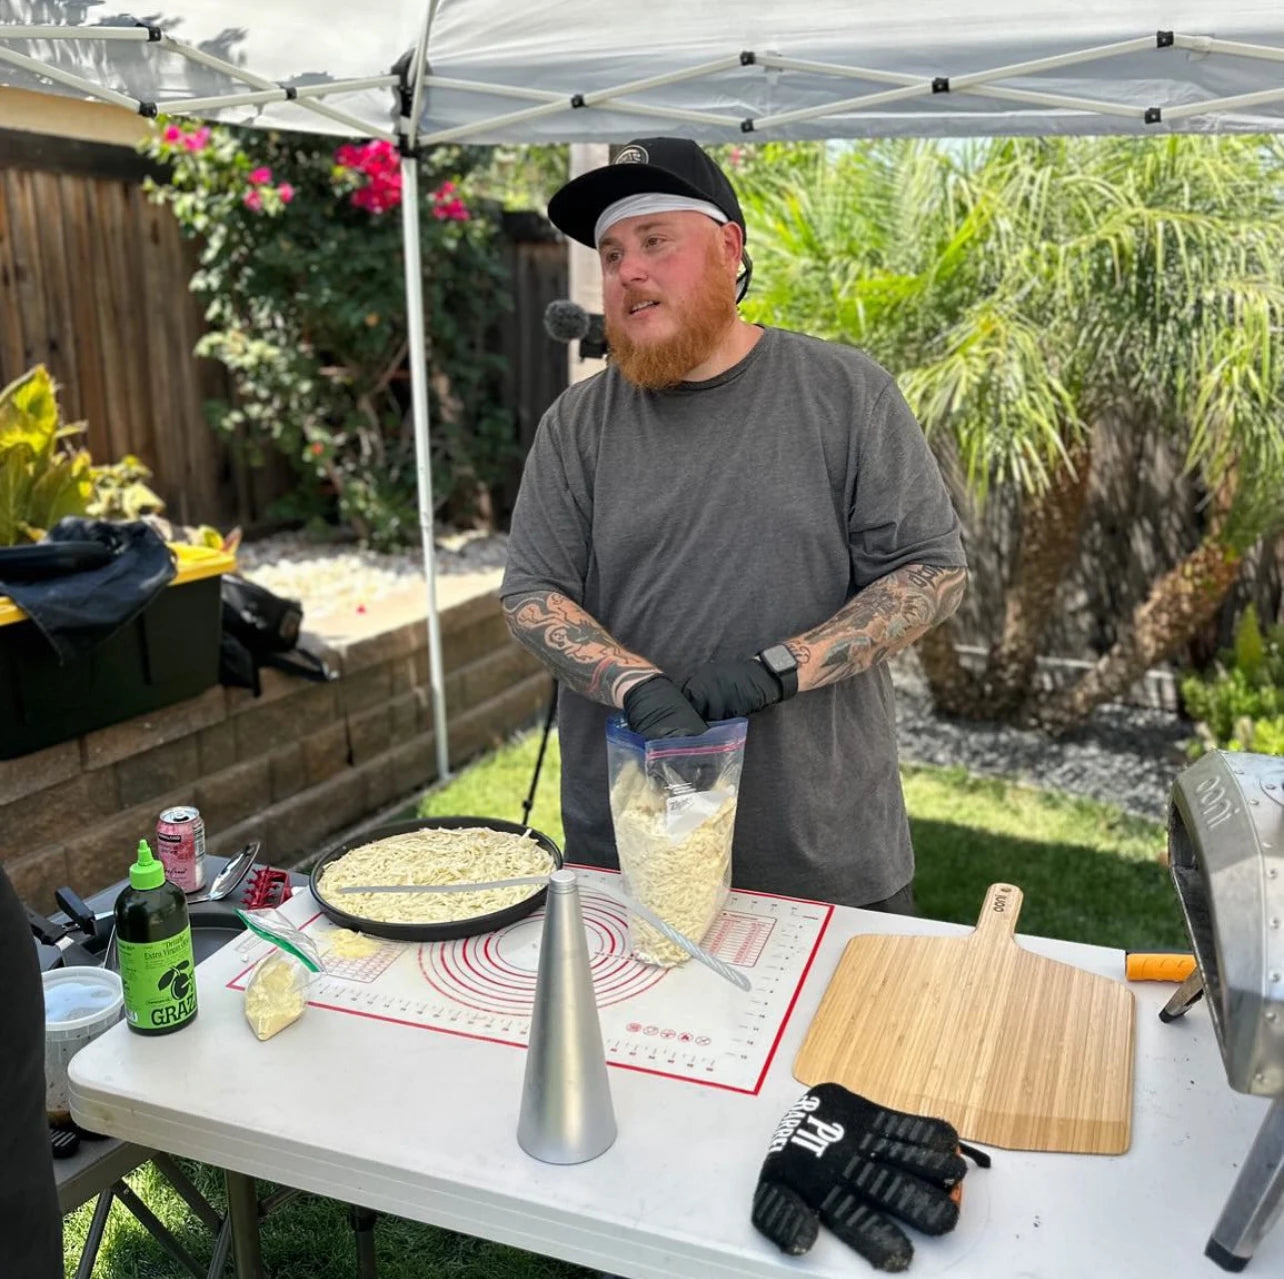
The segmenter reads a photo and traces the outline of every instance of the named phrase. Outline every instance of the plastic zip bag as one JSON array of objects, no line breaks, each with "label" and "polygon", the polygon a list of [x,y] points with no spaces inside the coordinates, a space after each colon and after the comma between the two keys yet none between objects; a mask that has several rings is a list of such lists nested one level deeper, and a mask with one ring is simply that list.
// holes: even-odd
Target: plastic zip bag
[{"label": "plastic zip bag", "polygon": [[[726,902],[732,876],[732,843],[747,724],[744,718],[721,721],[699,736],[648,741],[629,730],[622,716],[613,716],[606,725],[611,810],[625,893],[693,941],[699,944]],[[688,953],[632,911],[629,917],[630,948],[636,959],[667,968],[687,961]]]},{"label": "plastic zip bag", "polygon": [[313,976],[325,970],[314,940],[295,927],[276,910],[269,908],[250,912],[238,909],[237,914],[251,932],[275,949],[257,964],[245,991],[244,1010],[247,1021],[260,1041],[269,1039],[299,1019],[307,1008],[308,988]]}]

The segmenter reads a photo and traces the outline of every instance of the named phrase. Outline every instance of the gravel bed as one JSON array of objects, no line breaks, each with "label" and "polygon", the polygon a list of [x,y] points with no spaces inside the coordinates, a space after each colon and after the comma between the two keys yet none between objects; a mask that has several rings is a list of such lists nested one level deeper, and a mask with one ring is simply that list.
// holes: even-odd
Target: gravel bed
[{"label": "gravel bed", "polygon": [[1192,725],[1165,711],[1111,704],[1096,709],[1085,724],[1055,739],[1042,732],[1002,724],[948,719],[934,714],[923,683],[909,664],[901,661],[893,674],[897,689],[897,723],[900,758],[907,763],[962,767],[972,773],[996,776],[1117,805],[1127,812],[1166,823],[1168,799],[1174,779],[1188,764],[1184,745],[1193,735]]},{"label": "gravel bed", "polygon": [[[423,582],[422,554],[418,547],[393,554],[377,552],[342,543],[320,543],[300,533],[283,533],[240,546],[237,555],[241,574],[280,595],[301,601],[306,618],[351,611],[364,612],[376,601],[410,584]],[[459,533],[439,536],[437,543],[436,569],[439,576],[481,573],[504,567],[507,539],[499,534]]]},{"label": "gravel bed", "polygon": [[[901,759],[908,763],[961,767],[970,772],[997,776],[1118,805],[1128,812],[1163,823],[1173,779],[1187,764],[1184,748],[1193,727],[1168,712],[1118,705],[1100,707],[1084,725],[1058,738],[1002,724],[952,720],[934,715],[916,659],[906,654],[892,664],[897,693],[897,723]],[[318,543],[301,534],[286,533],[244,545],[237,554],[244,575],[281,594],[302,600],[306,617],[349,610],[364,612],[382,597],[422,577],[422,557],[417,549],[385,555],[348,545]],[[437,548],[437,570],[440,575],[476,573],[503,568],[506,542],[503,535],[463,533],[440,536]]]}]

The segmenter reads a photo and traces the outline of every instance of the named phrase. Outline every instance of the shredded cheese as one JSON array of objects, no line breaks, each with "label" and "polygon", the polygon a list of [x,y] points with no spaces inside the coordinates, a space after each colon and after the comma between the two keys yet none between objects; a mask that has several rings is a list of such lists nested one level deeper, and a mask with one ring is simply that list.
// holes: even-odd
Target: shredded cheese
[{"label": "shredded cheese", "polygon": [[[627,893],[693,942],[699,943],[725,903],[729,888],[736,795],[731,789],[694,828],[674,836],[666,788],[649,778],[632,760],[622,768],[612,788],[610,798],[618,855]],[[687,961],[687,953],[640,917],[630,913],[629,932],[632,952],[640,961],[669,968]]]},{"label": "shredded cheese", "polygon": [[355,915],[380,922],[415,923],[449,922],[477,917],[517,904],[540,890],[524,885],[474,892],[438,893],[340,893],[336,890],[348,886],[470,883],[549,874],[555,869],[552,859],[531,834],[521,835],[473,827],[460,829],[427,829],[389,837],[351,850],[323,868],[318,884],[330,903]]}]

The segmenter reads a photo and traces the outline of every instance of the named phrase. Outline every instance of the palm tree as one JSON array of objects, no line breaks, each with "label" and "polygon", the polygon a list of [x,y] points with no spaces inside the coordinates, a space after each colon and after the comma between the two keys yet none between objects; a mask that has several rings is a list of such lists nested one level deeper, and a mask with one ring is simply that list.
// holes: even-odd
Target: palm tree
[{"label": "palm tree", "polygon": [[[774,143],[753,154],[738,176],[758,268],[752,315],[862,346],[898,373],[909,403],[979,510],[996,489],[1012,496],[1019,515],[1018,551],[1005,588],[1003,615],[980,674],[962,667],[947,626],[926,637],[919,650],[938,707],[953,714],[1039,721],[1056,730],[1077,722],[1187,642],[1218,611],[1249,548],[1284,525],[1284,222],[1280,210],[1284,149],[1274,139],[1174,137],[1159,139],[1002,139],[957,150],[930,143],[877,142],[845,151]],[[1114,645],[1073,686],[1034,704],[1035,666],[1061,582],[1076,558],[1095,447],[1105,431],[1137,433],[1179,449],[1202,504],[1199,542],[1152,580],[1148,595],[1119,625]]]}]

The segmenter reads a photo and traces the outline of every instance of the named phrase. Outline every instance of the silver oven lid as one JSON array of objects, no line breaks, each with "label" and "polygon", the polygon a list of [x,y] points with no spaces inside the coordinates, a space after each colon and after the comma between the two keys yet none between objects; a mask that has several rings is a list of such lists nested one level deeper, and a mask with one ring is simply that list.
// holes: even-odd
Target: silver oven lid
[{"label": "silver oven lid", "polygon": [[1214,1026],[1231,1086],[1242,1092],[1271,1096],[1284,1095],[1284,757],[1213,751],[1182,772],[1174,785],[1169,812],[1169,852],[1171,872],[1203,979]]}]

